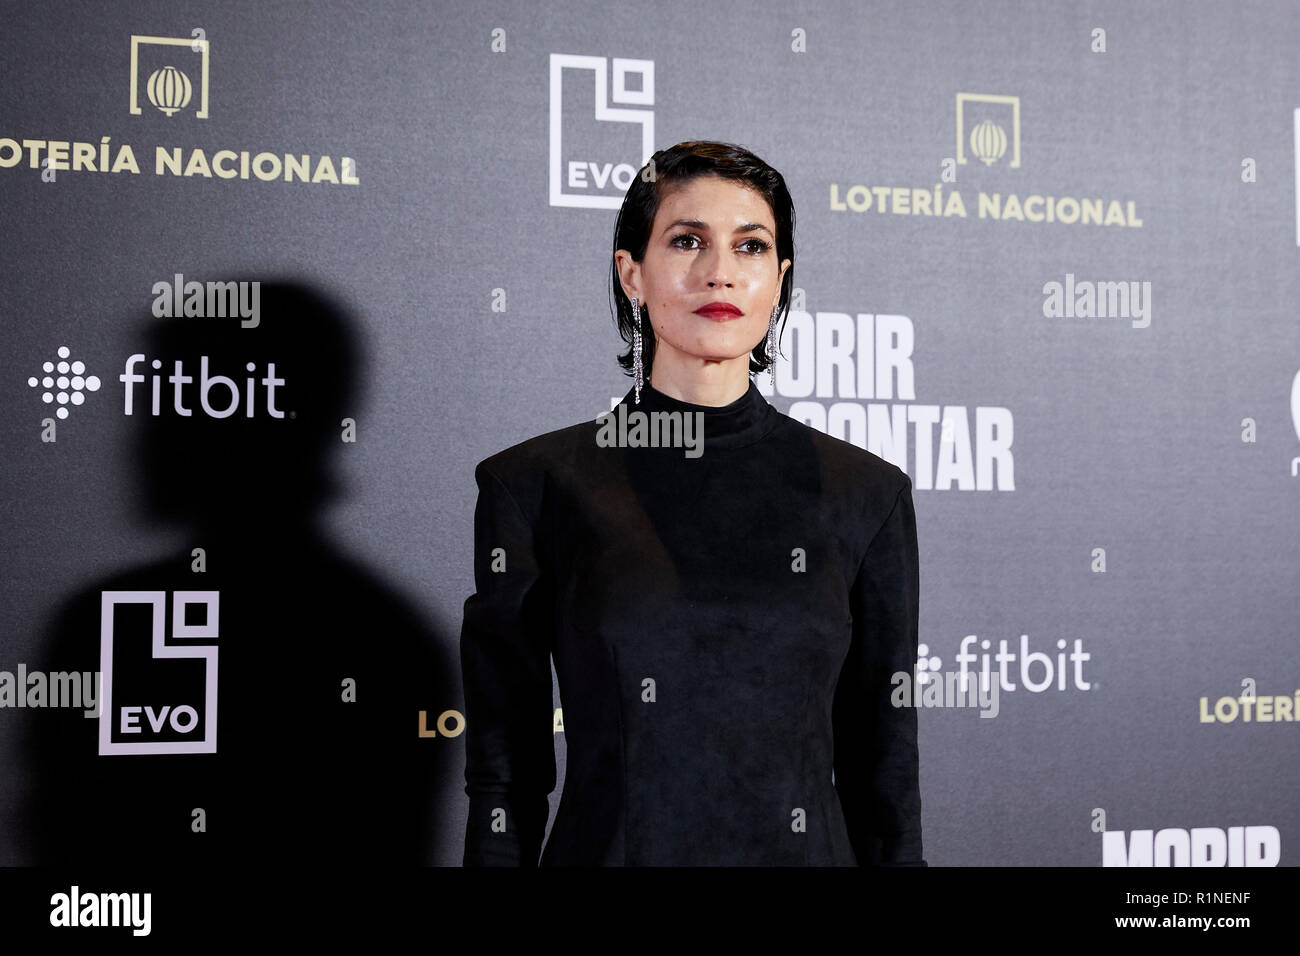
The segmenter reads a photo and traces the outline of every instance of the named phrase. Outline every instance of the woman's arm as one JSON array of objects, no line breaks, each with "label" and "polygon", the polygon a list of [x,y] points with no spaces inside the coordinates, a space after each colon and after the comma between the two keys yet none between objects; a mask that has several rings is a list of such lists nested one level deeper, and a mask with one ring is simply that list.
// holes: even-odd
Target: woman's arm
[{"label": "woman's arm", "polygon": [[833,710],[836,783],[854,850],[860,865],[926,865],[922,857],[921,814],[918,774],[917,715],[914,707],[894,707],[891,703],[891,675],[900,671],[913,675],[918,647],[918,548],[910,481],[905,474],[892,509],[870,543],[852,588],[853,634],[851,648],[840,678]]},{"label": "woman's arm", "polygon": [[535,518],[530,520],[499,478],[481,462],[474,472],[479,491],[474,524],[474,567],[476,591],[465,603],[460,646],[466,713],[466,792],[471,797],[463,865],[537,866],[549,812],[548,794],[555,788],[556,774],[552,728],[553,703],[550,659],[553,593],[551,580],[540,562],[535,541]]}]

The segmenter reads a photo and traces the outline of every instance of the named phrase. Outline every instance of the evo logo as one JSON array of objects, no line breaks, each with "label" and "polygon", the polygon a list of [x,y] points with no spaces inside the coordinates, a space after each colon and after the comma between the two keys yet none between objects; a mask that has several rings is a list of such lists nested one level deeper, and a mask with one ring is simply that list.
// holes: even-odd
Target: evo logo
[{"label": "evo logo", "polygon": [[[103,591],[101,606],[102,711],[99,730],[99,755],[216,753],[219,600],[217,591],[179,591],[170,592],[171,614],[167,615],[168,591]],[[167,637],[167,623],[170,618],[171,634]]]},{"label": "evo logo", "polygon": [[[550,54],[550,111],[549,202],[553,206],[618,209],[631,182],[654,152],[654,60],[559,54]],[[589,72],[593,84],[592,97],[575,100],[587,108],[568,111],[584,120],[578,129],[570,129],[565,122],[564,70]],[[640,143],[629,148],[626,123],[640,127]],[[622,162],[594,161],[592,156],[623,156]],[[628,77],[637,77],[638,89],[629,84]]]}]

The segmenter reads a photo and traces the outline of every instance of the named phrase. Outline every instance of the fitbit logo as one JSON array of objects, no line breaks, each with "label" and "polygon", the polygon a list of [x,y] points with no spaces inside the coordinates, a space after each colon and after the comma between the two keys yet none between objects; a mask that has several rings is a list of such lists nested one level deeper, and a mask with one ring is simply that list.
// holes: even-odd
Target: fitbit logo
[{"label": "fitbit logo", "polygon": [[211,373],[208,355],[200,356],[197,389],[185,388],[195,383],[195,376],[186,374],[183,360],[174,360],[172,374],[162,375],[163,362],[157,358],[148,363],[155,373],[147,376],[136,371],[136,366],[147,360],[143,353],[135,353],[127,358],[124,373],[118,377],[124,386],[124,415],[135,415],[136,401],[136,386],[149,382],[149,410],[154,417],[162,414],[162,383],[164,379],[171,385],[171,409],[177,415],[188,417],[194,414],[195,392],[199,407],[208,417],[222,419],[235,415],[243,407],[245,417],[254,418],[260,406],[264,414],[277,419],[285,419],[285,412],[276,407],[276,388],[285,384],[285,379],[277,377],[275,362],[267,362],[264,376],[258,379],[256,363],[248,362],[243,368],[247,375],[242,384],[229,376]]},{"label": "fitbit logo", "polygon": [[[965,688],[969,666],[978,663],[981,687],[988,689],[995,671],[1000,691],[1013,692],[1020,686],[1031,693],[1041,693],[1054,688],[1063,691],[1071,688],[1088,692],[1094,685],[1084,678],[1083,665],[1092,656],[1083,649],[1082,640],[1075,638],[1072,649],[1067,652],[1067,640],[1056,640],[1057,653],[1053,656],[1041,651],[1030,651],[1028,634],[1020,635],[1019,654],[1008,650],[1008,640],[999,639],[997,652],[991,654],[992,642],[971,634],[962,638],[959,651],[955,657],[959,685]],[[936,656],[926,660],[924,669],[938,670],[942,662]],[[970,647],[977,644],[984,653],[971,653]],[[1019,686],[1012,678],[1017,672],[1019,676]]]},{"label": "fitbit logo", "polygon": [[[169,413],[191,418],[197,409],[210,418],[223,419],[240,414],[249,419],[262,415],[277,419],[295,418],[293,410],[286,412],[277,405],[277,389],[285,385],[287,380],[278,376],[276,362],[266,362],[263,370],[254,362],[244,363],[240,381],[228,375],[215,373],[208,356],[200,355],[197,381],[182,359],[172,362],[170,374],[164,372],[164,362],[159,359],[148,360],[142,352],[127,357],[120,379],[124,387],[124,415],[134,416],[138,408],[156,417]],[[65,345],[57,349],[58,361],[47,361],[42,365],[43,377],[30,376],[27,380],[28,387],[41,390],[41,401],[52,407],[59,421],[69,418],[69,408],[83,405],[87,394],[101,389],[99,376],[86,373],[86,363],[79,359],[71,361],[71,350]],[[137,367],[146,362],[153,374],[137,371]],[[137,387],[147,384],[147,390],[142,396]],[[164,392],[169,400],[164,411]]]},{"label": "fitbit logo", "polygon": [[42,364],[43,377],[32,376],[27,379],[28,387],[41,389],[41,400],[47,405],[58,405],[53,409],[59,420],[68,419],[69,407],[83,405],[87,393],[98,391],[101,386],[99,376],[86,374],[86,364],[79,359],[71,361],[71,349],[66,346],[59,346],[56,353],[58,361],[47,360]]}]

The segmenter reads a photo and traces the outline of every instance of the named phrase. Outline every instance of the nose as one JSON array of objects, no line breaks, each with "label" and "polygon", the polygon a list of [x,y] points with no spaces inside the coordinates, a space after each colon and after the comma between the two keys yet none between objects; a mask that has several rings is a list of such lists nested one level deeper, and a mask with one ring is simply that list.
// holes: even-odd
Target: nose
[{"label": "nose", "polygon": [[733,283],[727,275],[720,259],[711,266],[711,277],[708,284],[711,288],[722,287],[732,287]]},{"label": "nose", "polygon": [[726,287],[731,287],[733,284],[726,272],[726,259],[715,250],[711,250],[707,255],[707,259],[701,263],[705,274],[710,276],[708,282],[709,288]]}]

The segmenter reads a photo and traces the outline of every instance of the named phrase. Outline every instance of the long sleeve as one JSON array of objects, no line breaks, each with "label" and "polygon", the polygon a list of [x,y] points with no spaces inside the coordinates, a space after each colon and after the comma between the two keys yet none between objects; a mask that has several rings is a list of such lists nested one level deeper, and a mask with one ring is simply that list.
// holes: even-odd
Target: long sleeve
[{"label": "long sleeve", "polygon": [[474,472],[479,491],[474,522],[474,567],[476,591],[465,603],[460,648],[466,714],[466,791],[470,800],[463,865],[537,866],[549,812],[548,794],[555,789],[556,773],[552,727],[553,702],[551,668],[553,584],[540,556],[535,525],[496,475],[481,462]]},{"label": "long sleeve", "polygon": [[923,865],[918,762],[916,709],[891,705],[891,675],[897,672],[913,673],[918,649],[918,548],[910,480],[906,476],[889,513],[868,547],[852,588],[853,640],[837,689],[833,708],[835,781],[854,851],[860,865]]}]

